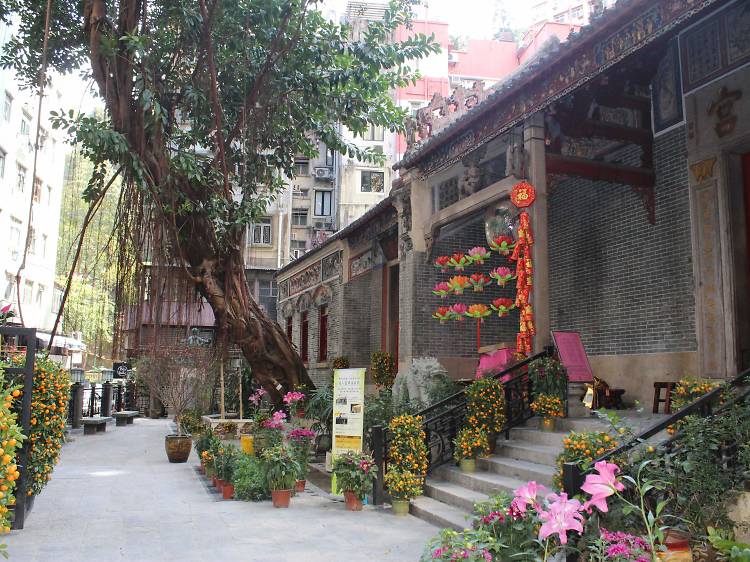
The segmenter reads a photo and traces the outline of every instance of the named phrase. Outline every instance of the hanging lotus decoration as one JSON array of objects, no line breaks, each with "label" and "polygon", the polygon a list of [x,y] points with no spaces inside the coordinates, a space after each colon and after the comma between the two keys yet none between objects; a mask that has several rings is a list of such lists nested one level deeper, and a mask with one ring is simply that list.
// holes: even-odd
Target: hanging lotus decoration
[{"label": "hanging lotus decoration", "polygon": [[431,316],[439,321],[441,325],[445,323],[453,318],[453,314],[450,307],[439,307]]},{"label": "hanging lotus decoration", "polygon": [[468,256],[463,253],[455,253],[449,258],[448,265],[456,269],[456,271],[463,271],[467,266],[471,265],[472,261]]},{"label": "hanging lotus decoration", "polygon": [[480,320],[490,315],[491,313],[490,309],[484,304],[471,304],[468,308],[465,314],[467,317],[474,318]]},{"label": "hanging lotus decoration", "polygon": [[468,251],[468,256],[470,259],[472,264],[483,265],[485,261],[489,259],[491,256],[490,252],[484,247],[474,247]]},{"label": "hanging lotus decoration", "polygon": [[447,284],[450,290],[457,295],[463,294],[464,290],[471,286],[471,282],[469,277],[460,275],[458,275],[450,278]]},{"label": "hanging lotus decoration", "polygon": [[452,293],[452,290],[449,284],[445,282],[441,282],[436,284],[432,291],[434,295],[441,297],[439,298],[444,298],[448,295]]},{"label": "hanging lotus decoration", "polygon": [[494,238],[490,243],[490,247],[495,251],[504,256],[508,256],[513,249],[515,243],[512,237],[504,235],[501,235]]},{"label": "hanging lotus decoration", "polygon": [[450,260],[451,258],[448,256],[441,256],[436,259],[435,263],[435,267],[441,270],[441,271],[445,271],[448,269]]},{"label": "hanging lotus decoration", "polygon": [[512,271],[507,267],[500,267],[493,269],[490,273],[490,278],[495,279],[500,287],[504,287],[513,277]]},{"label": "hanging lotus decoration", "polygon": [[483,292],[484,287],[488,286],[491,282],[490,277],[484,274],[480,273],[475,273],[470,276],[470,282],[474,292]]},{"label": "hanging lotus decoration", "polygon": [[514,303],[513,299],[507,298],[498,298],[492,301],[491,306],[492,310],[498,313],[498,317],[502,318],[508,315],[510,311],[514,308]]},{"label": "hanging lotus decoration", "polygon": [[464,317],[468,311],[467,305],[461,303],[457,303],[450,306],[450,311],[454,320],[462,321]]}]

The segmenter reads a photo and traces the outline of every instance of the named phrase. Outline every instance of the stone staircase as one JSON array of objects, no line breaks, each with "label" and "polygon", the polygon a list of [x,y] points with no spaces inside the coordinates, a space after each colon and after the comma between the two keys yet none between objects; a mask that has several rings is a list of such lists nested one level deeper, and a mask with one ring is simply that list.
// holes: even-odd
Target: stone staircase
[{"label": "stone staircase", "polygon": [[532,480],[551,489],[556,459],[563,447],[562,441],[569,431],[587,431],[605,427],[602,421],[589,417],[559,419],[557,432],[544,432],[537,428],[538,420],[532,418],[525,426],[512,429],[508,440],[503,436],[498,437],[495,454],[478,460],[476,473],[464,473],[451,462],[434,470],[425,483],[424,495],[412,501],[410,510],[413,515],[440,527],[461,530],[468,526],[468,519],[475,503],[489,499],[490,495],[503,491],[512,494],[514,490]]}]

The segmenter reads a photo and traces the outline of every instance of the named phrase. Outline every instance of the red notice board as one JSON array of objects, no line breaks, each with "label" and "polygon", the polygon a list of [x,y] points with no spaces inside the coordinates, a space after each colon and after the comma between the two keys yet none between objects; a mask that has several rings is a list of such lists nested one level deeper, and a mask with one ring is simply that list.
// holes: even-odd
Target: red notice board
[{"label": "red notice board", "polygon": [[552,331],[552,338],[561,362],[567,371],[569,381],[576,382],[593,382],[593,372],[578,332],[570,332]]}]

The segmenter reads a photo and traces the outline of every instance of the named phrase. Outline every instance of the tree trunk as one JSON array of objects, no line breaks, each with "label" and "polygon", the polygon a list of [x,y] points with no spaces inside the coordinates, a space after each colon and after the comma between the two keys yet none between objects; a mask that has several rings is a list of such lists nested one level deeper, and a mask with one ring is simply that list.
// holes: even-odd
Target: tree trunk
[{"label": "tree trunk", "polygon": [[[169,233],[176,259],[189,263],[189,272],[196,287],[212,308],[219,331],[227,334],[227,341],[238,345],[251,368],[254,376],[277,404],[284,394],[299,385],[314,386],[301,360],[277,322],[269,318],[249,293],[244,265],[241,234],[238,230],[225,236],[231,239],[219,241],[209,217],[197,212],[185,217],[166,216],[162,210],[162,215],[156,215],[152,229],[164,228]],[[166,136],[158,123],[147,131],[142,107],[133,97],[133,53],[118,41],[117,55],[110,58],[102,49],[103,36],[108,35],[112,25],[106,20],[108,0],[84,0],[84,31],[88,35],[92,73],[112,119],[112,128],[125,136],[133,153],[139,155],[152,183],[151,195],[159,209],[173,208],[178,195],[197,203],[196,208],[201,208],[213,194],[195,191],[193,186],[171,175]],[[117,37],[138,29],[146,4],[138,0],[121,0],[116,27]]]}]

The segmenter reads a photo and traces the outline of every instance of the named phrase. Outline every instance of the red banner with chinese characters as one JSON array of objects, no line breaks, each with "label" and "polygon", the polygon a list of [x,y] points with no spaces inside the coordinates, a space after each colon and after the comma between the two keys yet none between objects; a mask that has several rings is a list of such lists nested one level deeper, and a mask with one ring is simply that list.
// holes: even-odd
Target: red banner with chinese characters
[{"label": "red banner with chinese characters", "polygon": [[[519,324],[519,330],[517,334],[517,352],[529,355],[532,350],[532,338],[536,334],[531,299],[531,294],[533,286],[533,268],[531,252],[531,247],[534,243],[533,234],[530,223],[530,215],[524,210],[519,214],[519,225],[516,243],[510,259],[516,262],[516,286],[517,290],[515,304],[520,313]],[[524,209],[533,204],[535,197],[535,188],[527,182],[521,181],[512,188],[511,195],[511,201],[519,208]]]}]

